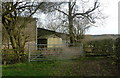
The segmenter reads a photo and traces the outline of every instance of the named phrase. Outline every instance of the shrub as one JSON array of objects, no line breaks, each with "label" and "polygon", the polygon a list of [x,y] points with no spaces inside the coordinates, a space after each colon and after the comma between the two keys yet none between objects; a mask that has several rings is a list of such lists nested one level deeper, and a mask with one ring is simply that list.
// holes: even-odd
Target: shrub
[{"label": "shrub", "polygon": [[120,69],[120,37],[118,37],[115,42],[115,59],[118,66],[119,71]]},{"label": "shrub", "polygon": [[14,51],[14,49],[2,49],[2,64],[6,65],[7,64],[12,64],[20,62],[23,62],[27,60],[27,54],[19,54],[20,60],[19,62],[18,57],[18,56]]},{"label": "shrub", "polygon": [[92,52],[98,54],[96,53],[100,54],[103,54],[110,55],[114,52],[113,51],[114,40],[110,38],[110,39],[96,40],[88,42],[87,46],[92,46],[91,49]]}]

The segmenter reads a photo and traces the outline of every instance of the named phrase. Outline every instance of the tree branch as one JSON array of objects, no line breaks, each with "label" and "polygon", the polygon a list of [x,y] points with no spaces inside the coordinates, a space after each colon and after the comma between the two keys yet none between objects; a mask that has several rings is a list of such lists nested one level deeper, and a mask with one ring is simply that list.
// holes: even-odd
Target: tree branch
[{"label": "tree branch", "polygon": [[56,10],[68,16],[68,14],[63,11],[59,10],[61,9],[53,8]]},{"label": "tree branch", "polygon": [[38,6],[37,4],[36,10],[35,8],[34,12],[31,13],[29,17],[30,17],[34,14],[36,13],[36,12],[40,7],[43,3],[42,1]]},{"label": "tree branch", "polygon": [[83,13],[77,13],[73,15],[73,18],[77,16],[77,15],[81,15],[84,16],[92,12],[98,8],[99,6],[99,4],[97,5],[98,2],[96,1],[94,4],[94,5],[93,9],[87,11]]},{"label": "tree branch", "polygon": [[[9,5],[4,6],[4,4],[1,6],[7,7],[5,6],[11,5],[11,9],[10,11],[8,7],[8,9],[9,10],[7,10],[1,14],[3,15],[1,16],[4,16],[11,13],[16,10],[17,5],[21,3],[22,2],[16,2],[13,6],[12,2],[10,3],[7,4]],[[7,9],[7,8],[6,8],[6,9]]]},{"label": "tree branch", "polygon": [[74,7],[76,3],[76,0],[73,2],[73,4],[71,8],[73,10]]}]

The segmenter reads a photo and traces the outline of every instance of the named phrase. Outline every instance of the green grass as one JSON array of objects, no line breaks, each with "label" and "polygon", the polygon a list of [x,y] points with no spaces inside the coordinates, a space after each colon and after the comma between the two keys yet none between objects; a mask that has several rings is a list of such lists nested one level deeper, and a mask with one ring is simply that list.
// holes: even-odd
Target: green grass
[{"label": "green grass", "polygon": [[112,60],[110,59],[102,58],[89,57],[85,58],[81,58],[69,60],[55,61],[51,61],[35,62],[25,63],[21,63],[10,65],[3,66],[3,76],[112,76],[117,74],[117,69],[116,71],[115,65],[112,64]]},{"label": "green grass", "polygon": [[[3,66],[3,76],[47,76],[56,75],[56,73],[59,73],[60,75],[61,69],[64,69],[66,72],[70,70],[68,69],[71,67],[66,68],[62,68],[65,66],[60,66],[63,64],[59,64],[62,62],[58,61],[56,62],[54,61],[48,61],[44,62],[34,62],[26,63],[22,63],[11,65]],[[70,63],[64,61],[64,65],[68,64]],[[70,65],[66,65],[68,66]]]}]

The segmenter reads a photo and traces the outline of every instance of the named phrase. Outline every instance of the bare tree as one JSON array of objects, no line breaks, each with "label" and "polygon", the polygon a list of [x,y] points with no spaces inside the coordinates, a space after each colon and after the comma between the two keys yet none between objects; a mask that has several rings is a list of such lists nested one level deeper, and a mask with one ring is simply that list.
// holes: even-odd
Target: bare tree
[{"label": "bare tree", "polygon": [[6,33],[8,36],[11,43],[13,49],[16,49],[14,50],[18,57],[18,61],[20,61],[20,54],[23,53],[24,53],[24,48],[26,41],[26,40],[28,36],[26,36],[23,32],[27,23],[31,20],[28,19],[31,18],[31,17],[40,7],[41,9],[41,5],[44,3],[40,2],[42,3],[28,2],[3,2],[2,5],[2,21],[3,27],[6,32]]},{"label": "bare tree", "polygon": [[[49,10],[53,12],[54,11],[56,12],[57,11],[63,14],[65,18],[64,21],[67,26],[64,25],[63,27],[66,27],[68,30],[69,35],[70,39],[70,43],[74,43],[75,39],[75,31],[81,32],[81,34],[87,29],[91,26],[89,25],[88,27],[88,24],[94,24],[96,23],[96,19],[101,19],[100,13],[101,13],[99,9],[100,5],[100,2],[98,0],[94,0],[91,4],[90,1],[89,0],[86,2],[85,2],[82,0],[79,1],[75,0],[71,0],[70,2],[60,3],[53,3],[53,6],[51,10]],[[84,24],[79,24],[79,25],[77,24],[78,27],[77,28],[75,23],[75,21],[79,21],[77,22],[76,23],[80,23],[78,22],[83,21],[84,19]],[[86,23],[85,21],[86,19],[87,21]],[[90,6],[88,6],[88,5],[92,5]],[[64,23],[60,24],[63,25],[63,24]],[[88,4],[89,2],[90,4]],[[86,5],[87,5],[86,7],[85,5]]]},{"label": "bare tree", "polygon": [[[62,14],[56,11],[57,12],[51,13],[50,13],[47,15],[46,16],[47,18],[51,18],[46,20],[46,24],[44,26],[45,30],[46,29],[52,30],[58,32],[65,33],[67,27],[66,22],[66,18],[63,18],[63,15],[65,14]],[[61,19],[61,17],[62,17],[62,18]]]}]

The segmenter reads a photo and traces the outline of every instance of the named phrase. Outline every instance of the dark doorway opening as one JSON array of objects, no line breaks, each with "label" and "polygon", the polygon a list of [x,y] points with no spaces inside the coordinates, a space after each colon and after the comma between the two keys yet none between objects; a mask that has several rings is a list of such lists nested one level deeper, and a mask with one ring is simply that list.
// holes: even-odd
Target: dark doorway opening
[{"label": "dark doorway opening", "polygon": [[39,39],[37,40],[38,48],[38,49],[41,48],[46,48],[47,46],[47,39]]}]

